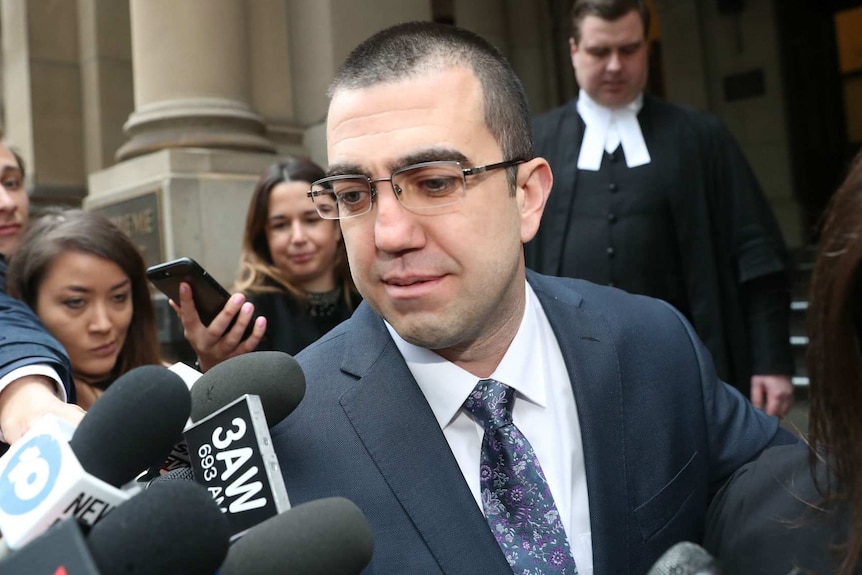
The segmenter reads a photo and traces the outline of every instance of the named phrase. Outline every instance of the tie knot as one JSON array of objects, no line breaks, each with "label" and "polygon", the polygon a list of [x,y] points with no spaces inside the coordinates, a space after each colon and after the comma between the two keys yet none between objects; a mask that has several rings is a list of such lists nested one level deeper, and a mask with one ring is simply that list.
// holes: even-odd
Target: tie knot
[{"label": "tie knot", "polygon": [[485,379],[479,381],[464,403],[464,408],[480,421],[484,428],[493,430],[512,423],[512,407],[514,399],[514,390],[501,382],[491,379]]}]

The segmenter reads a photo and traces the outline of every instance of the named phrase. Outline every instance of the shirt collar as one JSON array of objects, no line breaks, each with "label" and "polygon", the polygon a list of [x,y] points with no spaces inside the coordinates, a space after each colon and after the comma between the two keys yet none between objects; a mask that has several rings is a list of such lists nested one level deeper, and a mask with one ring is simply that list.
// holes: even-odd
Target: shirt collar
[{"label": "shirt collar", "polygon": [[[431,350],[414,345],[401,338],[389,323],[384,322],[388,330],[430,406],[441,428],[445,428],[454,420],[466,399],[480,378],[446,360]],[[536,368],[536,359],[541,357],[542,340],[535,306],[541,305],[529,284],[525,280],[526,290],[525,311],[519,329],[500,363],[491,376],[516,390],[521,397],[543,407],[547,404],[544,371]]]}]

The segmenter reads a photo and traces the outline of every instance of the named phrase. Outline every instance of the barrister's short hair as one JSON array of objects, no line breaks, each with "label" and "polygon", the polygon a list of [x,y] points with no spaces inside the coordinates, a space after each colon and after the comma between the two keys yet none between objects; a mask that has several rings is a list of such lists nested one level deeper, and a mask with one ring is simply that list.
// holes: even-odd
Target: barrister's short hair
[{"label": "barrister's short hair", "polygon": [[[514,159],[532,159],[533,149],[530,128],[530,113],[526,95],[522,84],[509,63],[498,49],[476,34],[454,26],[430,22],[409,22],[388,28],[371,36],[352,51],[337,72],[328,92],[330,99],[343,90],[361,89],[378,84],[396,82],[432,71],[441,70],[454,66],[464,66],[473,72],[482,88],[485,123],[501,148],[505,160]],[[510,186],[513,190],[518,167],[508,168]]]},{"label": "barrister's short hair", "polygon": [[575,0],[572,6],[570,18],[571,26],[571,36],[576,44],[580,43],[581,24],[586,17],[592,15],[608,21],[614,21],[635,10],[640,16],[644,26],[644,37],[648,37],[650,22],[650,11],[644,0]]}]

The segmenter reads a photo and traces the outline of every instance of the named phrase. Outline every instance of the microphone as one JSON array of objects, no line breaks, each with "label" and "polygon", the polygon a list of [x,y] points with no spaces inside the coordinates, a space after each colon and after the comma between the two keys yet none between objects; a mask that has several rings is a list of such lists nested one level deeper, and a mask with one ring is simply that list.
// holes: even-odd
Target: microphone
[{"label": "microphone", "polygon": [[297,362],[289,355],[281,352],[265,351],[240,355],[218,364],[202,376],[192,388],[191,418],[195,423],[184,433],[195,481],[208,489],[227,517],[232,535],[237,537],[246,530],[290,507],[284,481],[270,438],[269,427],[287,417],[301,401],[305,391],[305,377]]},{"label": "microphone", "polygon": [[656,562],[646,575],[722,575],[721,567],[718,561],[699,545],[689,542],[679,542],[668,549]]},{"label": "microphone", "polygon": [[167,573],[182,573],[186,575],[210,575],[217,570],[228,550],[228,531],[226,521],[206,491],[195,484],[178,482],[155,486],[130,500],[93,527],[86,538],[80,525],[73,519],[65,519],[0,563],[0,570],[5,575],[34,575],[64,573],[83,575],[161,575]]},{"label": "microphone", "polygon": [[296,360],[288,354],[276,351],[259,351],[236,356],[218,364],[202,375],[191,388],[191,420],[196,422],[225,407],[244,394],[260,396],[268,426],[272,427],[291,414],[304,397],[306,383],[304,373]]},{"label": "microphone", "polygon": [[191,399],[187,387],[180,377],[165,367],[154,365],[146,365],[131,370],[116,380],[92,406],[78,427],[69,443],[82,466],[91,474],[115,486],[121,486],[133,479],[150,465],[166,455],[182,432],[191,409]]},{"label": "microphone", "polygon": [[130,497],[118,487],[132,479],[150,464],[166,454],[182,429],[190,409],[190,397],[187,389],[178,376],[159,366],[145,366],[131,370],[116,380],[94,404],[70,438],[55,418],[45,417],[32,427],[0,460],[0,526],[5,544],[14,549],[20,548],[55,522],[71,516],[86,524],[95,524]]},{"label": "microphone", "polygon": [[370,562],[373,550],[373,538],[369,524],[359,508],[349,500],[338,497],[331,497],[302,504],[267,520],[251,529],[229,549],[226,560],[219,570],[219,575],[268,575],[274,573],[290,573],[294,575],[358,575]]},{"label": "microphone", "polygon": [[225,518],[206,490],[191,482],[169,482],[149,488],[130,500],[91,529],[87,539],[93,558],[103,575],[122,573],[126,575],[159,575],[169,573],[181,573],[185,575],[210,575],[218,570],[228,551],[229,531]]},{"label": "microphone", "polygon": [[[170,368],[180,374],[191,390],[192,402],[190,423],[199,421],[231,403],[244,394],[260,396],[268,426],[272,427],[290,414],[303,398],[305,390],[305,378],[300,366],[290,355],[275,351],[261,351],[240,355],[218,364],[203,375],[182,364],[176,364]],[[165,474],[190,465],[190,457],[187,444],[183,441],[175,445],[170,455],[157,469],[153,469],[150,477],[157,482],[158,474]]]}]

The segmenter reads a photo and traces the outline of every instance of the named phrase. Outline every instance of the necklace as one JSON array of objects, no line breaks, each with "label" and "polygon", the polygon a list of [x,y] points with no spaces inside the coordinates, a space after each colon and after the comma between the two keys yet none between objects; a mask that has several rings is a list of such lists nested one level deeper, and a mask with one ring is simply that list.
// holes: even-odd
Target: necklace
[{"label": "necklace", "polygon": [[341,294],[341,287],[336,287],[335,289],[325,292],[307,292],[307,307],[311,316],[316,317],[327,317],[331,316],[335,313]]}]

